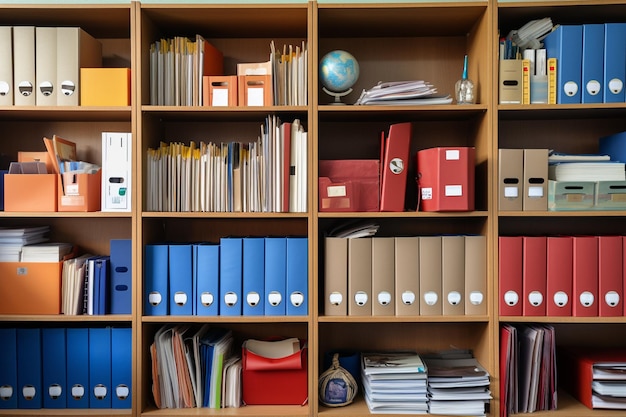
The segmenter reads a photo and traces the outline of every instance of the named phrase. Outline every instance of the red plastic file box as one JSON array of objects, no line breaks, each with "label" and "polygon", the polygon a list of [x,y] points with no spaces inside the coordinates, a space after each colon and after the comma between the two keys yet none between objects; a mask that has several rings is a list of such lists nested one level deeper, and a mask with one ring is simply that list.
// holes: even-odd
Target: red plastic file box
[{"label": "red plastic file box", "polygon": [[427,212],[448,211],[473,211],[475,202],[474,188],[475,176],[475,147],[438,147],[417,151],[417,163],[419,195],[420,197],[419,210]]},{"label": "red plastic file box", "polygon": [[242,378],[242,400],[247,405],[305,405],[308,400],[307,375],[307,348],[303,347],[297,352],[291,355],[276,359],[263,357],[249,351],[244,347],[242,351],[242,363],[243,367]]}]

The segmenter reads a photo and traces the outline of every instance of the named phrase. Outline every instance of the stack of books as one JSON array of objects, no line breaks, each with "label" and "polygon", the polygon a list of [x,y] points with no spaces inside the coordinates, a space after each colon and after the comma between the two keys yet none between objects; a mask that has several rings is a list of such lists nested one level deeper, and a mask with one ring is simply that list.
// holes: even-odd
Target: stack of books
[{"label": "stack of books", "polygon": [[365,399],[371,413],[424,414],[428,413],[427,384],[427,378],[426,367],[420,356],[415,351],[392,351],[390,352],[375,352],[362,354],[362,380]]},{"label": "stack of books", "polygon": [[485,416],[489,411],[489,401],[492,397],[489,389],[490,379],[489,374],[472,355],[471,351],[453,351],[429,355],[423,357],[428,369],[428,383],[429,413],[434,414],[461,415],[466,416]]}]

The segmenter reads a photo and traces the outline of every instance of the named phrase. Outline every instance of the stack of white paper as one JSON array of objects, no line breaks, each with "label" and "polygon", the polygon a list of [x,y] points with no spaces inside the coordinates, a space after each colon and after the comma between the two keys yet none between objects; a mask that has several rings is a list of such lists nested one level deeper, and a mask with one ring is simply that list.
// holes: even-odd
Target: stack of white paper
[{"label": "stack of white paper", "polygon": [[386,352],[362,353],[362,380],[365,399],[371,413],[410,414],[426,414],[428,410],[426,387],[426,368],[420,356],[415,351],[401,352],[392,351]]},{"label": "stack of white paper", "polygon": [[451,104],[452,98],[446,94],[438,94],[437,88],[433,85],[425,81],[418,80],[414,81],[380,82],[372,88],[363,91],[355,105],[415,105],[438,104]]}]

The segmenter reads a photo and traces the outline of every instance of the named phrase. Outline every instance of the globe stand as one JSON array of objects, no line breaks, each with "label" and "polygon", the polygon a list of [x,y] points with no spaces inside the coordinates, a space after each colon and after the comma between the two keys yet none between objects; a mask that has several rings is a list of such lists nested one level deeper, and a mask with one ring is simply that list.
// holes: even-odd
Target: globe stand
[{"label": "globe stand", "polygon": [[352,88],[340,93],[332,92],[324,87],[322,87],[322,90],[332,97],[336,97],[333,103],[329,103],[332,105],[345,105],[346,103],[341,102],[341,97],[343,97],[351,93],[353,90]]}]

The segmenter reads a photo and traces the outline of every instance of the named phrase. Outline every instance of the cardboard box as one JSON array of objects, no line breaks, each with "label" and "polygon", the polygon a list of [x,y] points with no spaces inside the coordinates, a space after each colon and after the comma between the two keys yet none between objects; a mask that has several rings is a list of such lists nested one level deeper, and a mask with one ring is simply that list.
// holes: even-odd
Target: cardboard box
[{"label": "cardboard box", "polygon": [[238,76],[238,102],[239,106],[270,106],[273,104],[272,83],[272,75],[244,75],[242,76]]},{"label": "cardboard box", "polygon": [[82,173],[78,174],[70,173],[65,173],[59,176],[59,182],[57,186],[58,194],[58,212],[89,212],[100,211],[101,205],[101,169],[97,172],[92,174]]},{"label": "cardboard box", "polygon": [[626,210],[626,181],[600,181],[596,183],[595,192],[594,209],[601,210]]},{"label": "cardboard box", "polygon": [[578,210],[589,210],[593,209],[595,192],[595,182],[558,181],[548,180],[548,210],[553,211]]},{"label": "cardboard box", "polygon": [[203,106],[238,106],[238,80],[237,76],[205,76],[203,79]]},{"label": "cardboard box", "polygon": [[80,68],[81,75],[80,78],[81,87],[80,106],[130,106],[131,102],[131,70],[128,68]]},{"label": "cardboard box", "polygon": [[0,302],[0,314],[23,314],[28,315],[41,314],[61,314],[61,278],[63,262],[54,262],[50,263],[44,262],[37,263],[33,262],[0,262]]},{"label": "cardboard box", "polygon": [[[16,212],[53,212],[57,211],[57,190],[58,174],[34,173],[46,171],[44,162],[25,162],[23,163],[11,163],[9,173],[4,176],[4,203],[5,211]],[[37,165],[39,171],[31,173],[30,168],[27,171],[26,167],[33,167]]]}]

